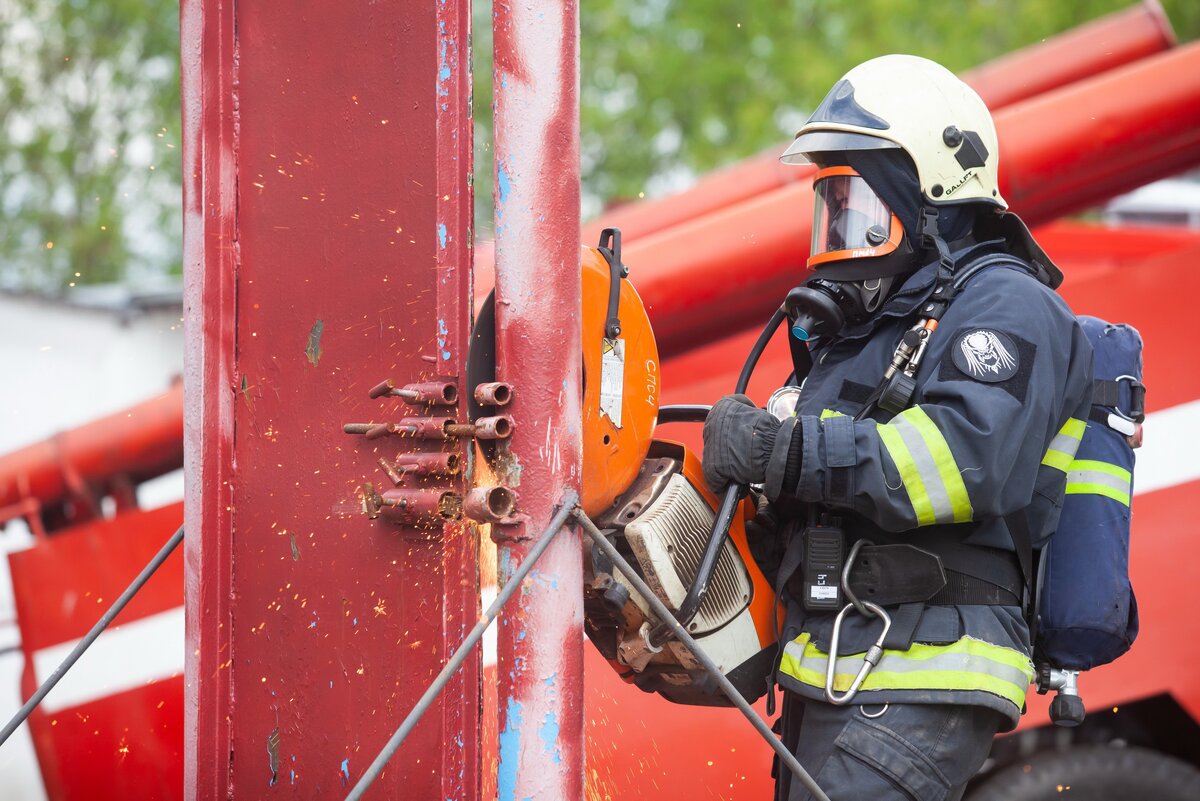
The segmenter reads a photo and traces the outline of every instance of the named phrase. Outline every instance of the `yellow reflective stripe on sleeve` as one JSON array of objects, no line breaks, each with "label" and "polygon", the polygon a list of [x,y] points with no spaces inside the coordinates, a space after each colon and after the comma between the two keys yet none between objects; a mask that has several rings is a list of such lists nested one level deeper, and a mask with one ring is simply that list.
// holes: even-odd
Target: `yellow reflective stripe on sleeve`
[{"label": "yellow reflective stripe on sleeve", "polygon": [[1071,463],[1067,475],[1066,494],[1093,494],[1108,497],[1129,507],[1130,501],[1132,477],[1130,471],[1119,466],[1104,462],[1091,460],[1076,460]]},{"label": "yellow reflective stripe on sleeve", "polygon": [[1070,418],[1050,442],[1046,453],[1041,463],[1064,472],[1068,471],[1080,444],[1083,435],[1086,429],[1086,422],[1075,418]]},{"label": "yellow reflective stripe on sleeve", "polygon": [[842,413],[834,410],[828,409],[823,409],[820,415],[820,420],[824,420],[835,417],[841,417],[846,416]]},{"label": "yellow reflective stripe on sleeve", "polygon": [[898,431],[889,425],[879,425],[877,429],[881,439],[898,471],[914,511],[918,526],[932,525],[936,520],[932,505],[923,484],[920,472],[912,456]]},{"label": "yellow reflective stripe on sleeve", "polygon": [[[964,637],[954,643],[943,646],[915,644],[907,651],[885,650],[879,663],[868,675],[861,687],[862,691],[881,690],[918,690],[985,691],[1004,698],[1020,708],[1035,673],[1031,661],[1021,652],[969,637]],[[829,657],[812,643],[805,632],[786,645],[780,664],[780,671],[805,684],[823,689]],[[849,688],[863,662],[863,653],[838,657],[834,677],[834,691],[843,692]]]},{"label": "yellow reflective stripe on sleeve", "polygon": [[968,522],[972,519],[973,509],[959,470],[947,442],[935,424],[919,405],[904,411],[887,424],[877,426],[881,440],[899,471],[919,525]]}]

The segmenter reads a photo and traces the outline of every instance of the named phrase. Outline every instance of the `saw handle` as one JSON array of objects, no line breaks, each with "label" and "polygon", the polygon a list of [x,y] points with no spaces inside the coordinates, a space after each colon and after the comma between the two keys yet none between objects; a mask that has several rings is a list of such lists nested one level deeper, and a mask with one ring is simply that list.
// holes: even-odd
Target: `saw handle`
[{"label": "saw handle", "polygon": [[704,404],[678,404],[659,407],[657,420],[658,424],[681,423],[703,423],[712,407]]},{"label": "saw handle", "polygon": [[[741,499],[748,489],[745,485],[731,484],[726,489],[717,510],[709,538],[694,580],[678,610],[673,614],[680,625],[686,629],[695,617],[705,596],[721,552],[728,538],[729,529]],[[750,378],[767,344],[787,316],[785,309],[781,306],[769,320],[749,354],[737,381],[735,394],[745,394]],[[652,646],[658,647],[674,637],[670,624],[661,621],[650,633],[649,641]],[[663,410],[673,407],[665,407],[659,411],[661,420]],[[679,407],[697,409],[704,407]]]}]

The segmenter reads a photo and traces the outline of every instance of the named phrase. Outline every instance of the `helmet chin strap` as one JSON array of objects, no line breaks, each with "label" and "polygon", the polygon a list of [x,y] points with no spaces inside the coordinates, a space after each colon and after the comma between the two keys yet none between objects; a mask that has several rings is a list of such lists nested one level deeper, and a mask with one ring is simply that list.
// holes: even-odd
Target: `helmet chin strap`
[{"label": "helmet chin strap", "polygon": [[926,206],[921,206],[921,248],[926,251],[936,251],[939,267],[939,281],[948,280],[952,277],[955,263],[950,254],[949,246],[941,234],[938,223],[939,215],[937,209]]}]

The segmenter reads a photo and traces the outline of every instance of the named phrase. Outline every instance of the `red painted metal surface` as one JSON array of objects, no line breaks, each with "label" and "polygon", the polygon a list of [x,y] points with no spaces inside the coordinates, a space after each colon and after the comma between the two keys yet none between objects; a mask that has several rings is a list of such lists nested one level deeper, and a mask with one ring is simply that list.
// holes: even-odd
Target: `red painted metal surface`
[{"label": "red painted metal surface", "polygon": [[[1002,149],[1001,188],[1014,208],[1031,224],[1050,220],[1068,210],[1079,209],[1200,162],[1200,44],[1192,44],[1002,110],[995,117]],[[812,193],[809,185],[794,184],[627,244],[625,251],[664,355],[678,353],[764,319],[790,288],[803,280],[810,239]]]},{"label": "red painted metal surface", "polygon": [[231,788],[232,697],[230,680],[232,537],[233,406],[235,401],[235,351],[237,243],[236,231],[237,175],[234,88],[236,62],[233,9],[207,0],[181,1],[181,70],[185,309],[185,489],[184,594],[185,598],[184,793],[189,801],[228,798]]},{"label": "red painted metal surface", "polygon": [[[358,778],[478,617],[478,583],[473,530],[459,522],[413,525],[369,519],[359,511],[358,486],[389,482],[377,460],[412,453],[462,453],[461,440],[366,439],[342,433],[343,422],[413,416],[415,410],[398,397],[369,398],[370,389],[389,377],[397,386],[448,379],[461,383],[469,328],[470,242],[469,7],[465,0],[422,5],[245,3],[200,0],[183,5],[187,387],[188,798],[338,798]],[[478,798],[479,661],[470,660],[367,797]],[[463,493],[463,475],[406,476],[402,489]],[[458,407],[434,406],[432,414],[465,417]]]},{"label": "red painted metal surface", "polygon": [[[165,563],[28,720],[48,797],[53,801],[72,799],[111,801],[151,797],[165,801],[182,798],[183,788],[183,652],[177,643],[158,651],[180,631],[183,556],[177,552]],[[46,538],[30,549],[9,554],[13,594],[25,657],[21,696],[28,698],[70,648],[83,637],[164,543],[182,521],[182,503],[151,511],[132,510],[109,520],[90,521]]]},{"label": "red painted metal surface", "polygon": [[[519,524],[492,526],[498,540],[498,583],[505,583],[532,545],[521,537],[538,537],[567,488],[579,490],[581,471],[581,339],[577,314],[581,293],[579,234],[578,10],[576,2],[533,0],[523,3],[497,3],[493,10],[495,114],[496,316],[497,378],[513,385],[513,399],[508,411],[516,424],[510,441],[499,448],[497,483],[517,490]],[[498,628],[499,725],[498,796],[499,800],[583,801],[583,718],[582,551],[579,532],[564,526],[503,614]]]},{"label": "red painted metal surface", "polygon": [[[1040,43],[1018,50],[962,74],[962,79],[974,88],[993,111],[1161,52],[1176,42],[1169,22],[1156,0],[1149,0],[1085,24]],[[604,227],[621,227],[628,242],[797,182],[808,182],[812,169],[783,166],[777,159],[789,143],[784,142],[760,154],[702,177],[691,189],[667,198],[632,203],[606,212],[601,218],[584,226],[584,242],[594,242]]]},{"label": "red painted metal surface", "polygon": [[0,457],[0,508],[34,498],[42,505],[57,504],[86,486],[105,484],[116,476],[125,475],[135,482],[160,475],[180,467],[183,459],[182,436],[183,384],[176,384],[161,395],[125,410],[68,431]]}]

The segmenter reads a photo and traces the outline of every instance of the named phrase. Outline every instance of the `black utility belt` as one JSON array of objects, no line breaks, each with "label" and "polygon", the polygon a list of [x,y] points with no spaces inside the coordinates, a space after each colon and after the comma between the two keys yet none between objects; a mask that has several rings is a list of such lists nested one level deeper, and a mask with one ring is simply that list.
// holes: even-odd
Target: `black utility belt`
[{"label": "black utility belt", "polygon": [[1014,553],[1000,549],[963,543],[960,537],[942,536],[925,537],[921,547],[911,544],[880,544],[856,540],[848,558],[846,538],[837,519],[825,517],[820,524],[808,526],[803,533],[803,559],[801,568],[789,580],[789,593],[801,599],[805,609],[811,611],[838,611],[851,600],[845,593],[846,585],[857,600],[887,607],[912,603],[931,605],[1022,605],[1023,581],[1019,564]]}]

